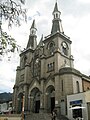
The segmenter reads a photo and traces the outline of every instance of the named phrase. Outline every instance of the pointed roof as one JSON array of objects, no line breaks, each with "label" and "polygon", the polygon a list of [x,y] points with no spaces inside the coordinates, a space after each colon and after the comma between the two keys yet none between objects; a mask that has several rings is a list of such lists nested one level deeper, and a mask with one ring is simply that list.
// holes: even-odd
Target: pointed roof
[{"label": "pointed roof", "polygon": [[32,28],[36,28],[35,19],[34,19],[32,24],[31,27]]},{"label": "pointed roof", "polygon": [[58,10],[57,1],[55,4],[54,11],[53,12],[59,11]]},{"label": "pointed roof", "polygon": [[43,35],[42,33],[41,39],[38,45],[39,46],[43,46],[44,42],[43,44]]},{"label": "pointed roof", "polygon": [[37,39],[36,41],[37,36],[36,33],[37,29],[36,28],[35,21],[34,19],[30,29],[30,33],[28,42],[27,47],[27,48],[34,49],[36,48],[37,44]]},{"label": "pointed roof", "polygon": [[54,17],[52,18],[54,18],[53,21],[52,25],[51,34],[58,32],[59,32],[63,33],[62,20],[60,19],[60,15],[61,13],[58,9],[57,1],[56,1],[54,9],[53,14]]}]

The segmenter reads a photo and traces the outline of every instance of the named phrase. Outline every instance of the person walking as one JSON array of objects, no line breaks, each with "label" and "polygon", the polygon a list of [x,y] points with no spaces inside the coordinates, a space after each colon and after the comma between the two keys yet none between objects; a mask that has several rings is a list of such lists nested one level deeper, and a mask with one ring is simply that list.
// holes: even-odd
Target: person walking
[{"label": "person walking", "polygon": [[53,110],[52,113],[52,120],[56,120],[56,117],[57,115],[55,110]]}]

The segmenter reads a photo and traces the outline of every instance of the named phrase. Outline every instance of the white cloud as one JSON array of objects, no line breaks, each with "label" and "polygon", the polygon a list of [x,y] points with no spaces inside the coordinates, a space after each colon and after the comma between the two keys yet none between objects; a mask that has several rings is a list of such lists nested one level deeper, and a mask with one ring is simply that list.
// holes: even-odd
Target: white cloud
[{"label": "white cloud", "polygon": [[74,64],[75,68],[79,70],[83,73],[89,75],[90,73],[90,56],[89,58],[90,54],[90,34],[89,32],[90,24],[89,20],[90,22],[90,14],[87,13],[86,15],[82,15],[79,17],[80,16],[75,17],[73,14],[69,14],[68,16],[68,14],[65,16],[63,16],[63,25],[66,35],[67,35],[71,38],[72,44],[72,53],[74,56]]},{"label": "white cloud", "polygon": [[77,0],[81,3],[87,3],[88,4],[89,3],[90,5],[90,0]]}]

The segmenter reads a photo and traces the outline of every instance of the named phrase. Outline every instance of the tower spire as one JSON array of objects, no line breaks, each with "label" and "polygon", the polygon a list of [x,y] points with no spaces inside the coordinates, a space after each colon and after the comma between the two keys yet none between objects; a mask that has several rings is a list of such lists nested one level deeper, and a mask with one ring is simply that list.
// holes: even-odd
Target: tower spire
[{"label": "tower spire", "polygon": [[58,9],[57,0],[56,1],[53,12],[52,15],[53,13],[53,18],[52,27],[51,34],[58,32],[62,32],[63,34],[62,22],[61,24],[62,20],[60,18],[61,13]]},{"label": "tower spire", "polygon": [[57,0],[55,4],[54,11],[52,12],[54,12],[58,11]]},{"label": "tower spire", "polygon": [[35,19],[34,19],[30,29],[30,34],[35,35],[36,35],[36,30],[37,32],[35,21]]},{"label": "tower spire", "polygon": [[27,47],[28,48],[35,50],[33,49],[35,49],[37,45],[37,42],[36,37],[37,39],[36,33],[37,29],[36,28],[35,20],[34,19],[30,29],[30,33],[28,42]]}]

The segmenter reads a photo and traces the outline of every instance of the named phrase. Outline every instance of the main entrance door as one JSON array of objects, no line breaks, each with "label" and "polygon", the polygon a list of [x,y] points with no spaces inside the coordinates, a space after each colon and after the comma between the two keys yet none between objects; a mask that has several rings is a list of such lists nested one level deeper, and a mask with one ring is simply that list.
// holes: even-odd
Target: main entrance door
[{"label": "main entrance door", "polygon": [[17,104],[18,110],[17,108],[17,113],[21,113],[22,111],[23,98],[23,93],[20,93],[18,96],[17,100]]},{"label": "main entrance door", "polygon": [[46,90],[47,95],[46,93],[47,97],[47,99],[46,104],[47,106],[46,110],[47,108],[47,112],[52,112],[55,107],[55,91],[54,86],[50,85]]},{"label": "main entrance door", "polygon": [[40,107],[40,93],[39,89],[35,87],[36,88],[32,89],[31,93],[32,99],[31,106],[30,107],[32,112],[37,113],[39,113]]},{"label": "main entrance door", "polygon": [[55,97],[51,97],[51,113],[55,107]]},{"label": "main entrance door", "polygon": [[40,100],[37,100],[35,103],[35,113],[39,113],[40,105]]}]

